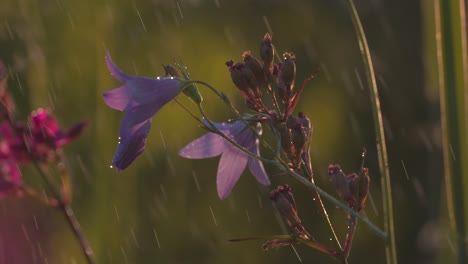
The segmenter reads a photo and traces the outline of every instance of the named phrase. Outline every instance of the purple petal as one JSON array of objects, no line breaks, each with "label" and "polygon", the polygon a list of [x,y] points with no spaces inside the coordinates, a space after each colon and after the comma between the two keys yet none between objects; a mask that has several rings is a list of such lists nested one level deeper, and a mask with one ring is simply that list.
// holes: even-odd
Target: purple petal
[{"label": "purple petal", "polygon": [[181,150],[179,151],[179,155],[186,158],[193,159],[201,159],[214,157],[220,155],[225,149],[225,140],[220,136],[216,134],[212,133],[208,133],[203,136],[196,139],[190,143]]},{"label": "purple petal", "polygon": [[[231,124],[223,122],[224,123],[218,123],[211,121],[211,125],[212,124],[219,130],[225,132],[230,130],[234,123]],[[209,128],[211,128],[211,126],[209,122],[208,122],[206,118],[202,118],[202,120],[203,124]]]},{"label": "purple petal", "polygon": [[245,168],[247,164],[248,159],[246,154],[239,150],[233,147],[227,149],[221,157],[218,167],[217,176],[217,188],[220,199],[225,199],[230,193],[235,184],[238,180]]},{"label": "purple petal", "polygon": [[[249,157],[248,164],[250,172],[252,173],[258,182],[264,185],[270,185],[270,182],[263,165],[261,161],[252,157]],[[249,148],[250,151],[258,156],[260,156],[259,147],[259,141],[257,138],[255,144],[250,150]]]},{"label": "purple petal", "polygon": [[106,60],[106,64],[111,74],[117,79],[123,82],[125,82],[131,78],[133,76],[128,75],[120,70],[113,62],[108,51],[106,51],[105,60]]},{"label": "purple petal", "polygon": [[148,78],[142,77],[132,77],[126,84],[129,90],[131,99],[125,110],[126,111],[139,106],[147,104],[158,105],[161,107],[166,104],[173,99],[180,93],[184,83],[179,79],[171,77],[157,77],[157,79]]},{"label": "purple petal", "polygon": [[130,100],[130,90],[127,86],[123,86],[118,88],[108,91],[103,94],[103,98],[106,104],[113,109],[117,110],[124,111]]},{"label": "purple petal", "polygon": [[116,167],[120,171],[126,168],[134,161],[137,156],[141,154],[145,147],[145,143],[151,126],[151,119],[147,119],[142,121],[138,118],[134,118],[135,113],[128,113],[124,118],[120,128],[120,141],[114,157],[112,162],[112,166]]}]

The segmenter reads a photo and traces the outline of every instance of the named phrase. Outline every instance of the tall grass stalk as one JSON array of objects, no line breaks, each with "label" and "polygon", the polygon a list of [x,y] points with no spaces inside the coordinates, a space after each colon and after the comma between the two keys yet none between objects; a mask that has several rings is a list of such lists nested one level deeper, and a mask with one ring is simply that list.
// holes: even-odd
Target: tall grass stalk
[{"label": "tall grass stalk", "polygon": [[387,263],[397,263],[397,257],[394,230],[392,196],[390,175],[387,156],[387,152],[385,136],[379,96],[377,84],[374,72],[373,64],[365,33],[355,6],[353,0],[347,0],[348,8],[358,41],[365,68],[367,82],[368,82],[374,122],[374,126],[376,137],[378,157],[380,173],[381,177],[383,177],[382,184],[384,215],[384,229],[387,235],[386,248]]},{"label": "tall grass stalk", "polygon": [[434,42],[436,40],[438,80],[440,95],[441,119],[443,143],[444,171],[447,199],[447,205],[451,232],[449,237],[456,242],[456,255],[457,263],[468,263],[466,233],[468,206],[468,192],[463,190],[468,186],[468,71],[467,37],[466,18],[466,5],[465,0],[434,0],[435,27]]}]

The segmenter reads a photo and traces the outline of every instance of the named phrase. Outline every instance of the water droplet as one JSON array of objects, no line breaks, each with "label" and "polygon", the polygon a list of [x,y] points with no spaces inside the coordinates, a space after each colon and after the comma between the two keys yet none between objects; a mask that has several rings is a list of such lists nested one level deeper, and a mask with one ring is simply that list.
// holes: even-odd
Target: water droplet
[{"label": "water droplet", "polygon": [[159,77],[155,78],[158,80],[161,78]]},{"label": "water droplet", "polygon": [[110,166],[111,170],[113,167],[111,164]]}]

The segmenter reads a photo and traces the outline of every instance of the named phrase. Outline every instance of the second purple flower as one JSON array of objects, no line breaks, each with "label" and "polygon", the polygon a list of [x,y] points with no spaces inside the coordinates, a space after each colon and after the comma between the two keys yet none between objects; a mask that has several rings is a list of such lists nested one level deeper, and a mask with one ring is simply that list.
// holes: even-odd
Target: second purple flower
[{"label": "second purple flower", "polygon": [[[180,156],[191,159],[199,159],[210,158],[221,155],[217,173],[217,186],[218,194],[221,199],[225,199],[230,193],[235,184],[238,180],[247,165],[258,182],[264,185],[269,185],[270,182],[261,161],[250,156],[233,145],[220,135],[210,132],[190,143],[179,152]],[[239,120],[232,123],[213,123],[217,129],[240,145],[256,155],[260,156],[259,147],[259,140],[256,134],[243,122]],[[256,123],[257,134],[261,135],[262,129],[259,123]],[[209,128],[209,125],[205,119],[205,123]]]}]

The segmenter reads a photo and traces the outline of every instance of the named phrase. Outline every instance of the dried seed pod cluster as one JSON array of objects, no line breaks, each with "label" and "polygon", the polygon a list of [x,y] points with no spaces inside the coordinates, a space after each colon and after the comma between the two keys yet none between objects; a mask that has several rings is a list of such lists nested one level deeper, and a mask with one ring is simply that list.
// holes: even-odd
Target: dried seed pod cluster
[{"label": "dried seed pod cluster", "polygon": [[346,175],[338,164],[330,164],[328,170],[330,180],[333,184],[338,194],[344,201],[348,203],[348,206],[358,211],[362,210],[365,205],[369,191],[370,179],[367,168],[362,168],[359,173],[353,173]]}]

